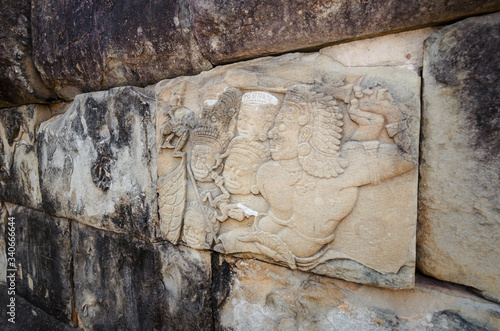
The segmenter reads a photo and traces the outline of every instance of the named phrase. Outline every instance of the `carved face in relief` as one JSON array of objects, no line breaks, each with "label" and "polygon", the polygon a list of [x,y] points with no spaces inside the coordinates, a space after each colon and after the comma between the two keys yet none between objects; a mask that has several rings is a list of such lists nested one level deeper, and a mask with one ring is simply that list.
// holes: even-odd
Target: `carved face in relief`
[{"label": "carved face in relief", "polygon": [[210,169],[214,166],[216,161],[215,154],[213,150],[213,146],[209,144],[198,144],[193,147],[192,153],[191,166],[194,176],[196,180],[204,182],[211,180],[210,175]]},{"label": "carved face in relief", "polygon": [[266,124],[266,117],[261,115],[262,111],[262,106],[256,105],[242,105],[239,112],[238,121],[237,127],[238,135],[246,138],[250,140],[258,140],[261,134],[265,130]]},{"label": "carved face in relief", "polygon": [[276,116],[275,124],[269,134],[271,139],[270,144],[270,149],[272,158],[277,161],[282,160],[288,160],[296,158],[298,155],[297,149],[299,141],[299,133],[302,126],[297,123],[297,119],[292,115],[294,114],[287,104],[284,104],[277,117]]},{"label": "carved face in relief", "polygon": [[186,219],[188,219],[187,223],[184,227],[183,232],[184,230],[184,241],[189,245],[194,248],[203,248],[205,244],[206,236],[207,233],[202,225],[200,225],[200,219],[189,220],[190,216],[198,216],[200,215],[186,213]]},{"label": "carved face in relief", "polygon": [[228,191],[233,194],[250,194],[254,179],[254,175],[259,165],[257,161],[240,154],[233,153],[229,155],[225,163],[223,174],[225,186]]}]

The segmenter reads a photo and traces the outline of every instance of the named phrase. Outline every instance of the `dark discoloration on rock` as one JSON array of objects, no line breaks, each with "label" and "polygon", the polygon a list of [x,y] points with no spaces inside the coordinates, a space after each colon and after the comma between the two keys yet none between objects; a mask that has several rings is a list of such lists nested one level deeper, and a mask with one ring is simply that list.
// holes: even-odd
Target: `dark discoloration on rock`
[{"label": "dark discoloration on rock", "polygon": [[228,263],[222,256],[216,253],[211,253],[211,263],[212,273],[211,288],[213,317],[215,330],[224,330],[220,323],[220,314],[226,301],[230,294],[232,281],[234,276],[233,268],[233,264]]},{"label": "dark discoloration on rock", "polygon": [[378,0],[366,1],[357,0],[327,1],[322,0],[310,1],[305,0],[291,1],[282,0],[278,1],[245,1],[205,0],[203,1],[190,1],[193,29],[203,51],[213,63],[225,63],[270,54],[280,53],[300,49],[315,48],[325,44],[398,30],[440,23],[471,15],[490,12],[500,9],[500,2],[493,0],[479,2],[472,0],[449,1],[443,0],[431,1],[402,2],[397,0],[385,1]]},{"label": "dark discoloration on rock", "polygon": [[210,68],[210,64],[201,54],[191,30],[187,6],[184,1],[171,0],[135,1],[103,1],[87,0],[77,2],[55,1],[33,2],[33,38],[35,63],[47,85],[54,89],[62,98],[71,99],[78,93],[107,89],[115,86],[130,85],[143,86],[155,83],[166,78],[187,74],[195,74]]},{"label": "dark discoloration on rock", "polygon": [[52,217],[46,214],[20,206],[8,205],[7,209],[10,217],[15,217],[16,241],[16,265],[18,270],[16,286],[17,293],[33,304],[62,321],[69,324],[72,320],[72,301],[71,266],[72,260],[70,228],[69,220]]},{"label": "dark discoloration on rock", "polygon": [[155,184],[156,176],[156,155],[151,152],[155,145],[154,101],[142,93],[141,89],[125,87],[102,92],[80,95],[64,115],[44,123],[37,137],[41,191],[44,210],[49,213],[78,220],[82,222],[96,227],[133,235],[137,237],[153,239],[157,220]]},{"label": "dark discoloration on rock", "polygon": [[0,200],[9,202],[37,209],[41,209],[41,199],[38,175],[38,162],[35,147],[35,137],[40,123],[50,117],[50,111],[48,107],[43,105],[28,105],[15,108],[5,109],[0,112]]},{"label": "dark discoloration on rock", "polygon": [[31,29],[31,9],[29,0],[3,0],[0,4],[0,25],[3,29],[0,29],[0,108],[17,106],[23,104],[54,101],[56,97],[55,93],[48,90],[42,82],[38,72],[35,68],[32,60]]},{"label": "dark discoloration on rock", "polygon": [[442,326],[447,326],[445,327],[433,328],[436,330],[450,330],[448,329],[455,330],[471,331],[480,330],[484,330],[484,327],[470,322],[465,319],[459,314],[450,310],[445,310],[434,314],[431,321],[433,325]]},{"label": "dark discoloration on rock", "polygon": [[86,329],[95,330],[106,329],[112,326],[117,329],[158,330],[211,330],[210,271],[209,253],[201,253],[176,247],[168,243],[154,244],[143,242],[124,235],[107,232],[82,225],[75,222],[73,226],[73,247],[74,255],[76,310],[79,317]]},{"label": "dark discoloration on rock", "polygon": [[429,70],[438,83],[451,87],[460,95],[460,107],[456,109],[458,114],[466,116],[468,120],[469,127],[465,128],[474,140],[474,147],[477,157],[482,161],[492,160],[500,156],[500,101],[498,97],[500,93],[500,56],[500,20],[494,21],[490,18],[477,19],[469,21],[467,29],[458,29],[448,28],[443,31],[440,36],[431,47],[432,59],[429,63]]},{"label": "dark discoloration on rock", "polygon": [[15,296],[16,313],[15,324],[8,321],[9,315],[7,315],[8,310],[7,303],[10,298],[8,294],[8,288],[6,285],[0,284],[0,329],[4,331],[17,331],[21,330],[42,331],[48,330],[55,331],[77,331],[82,329],[76,329],[58,320],[41,309],[33,305],[18,295]]},{"label": "dark discoloration on rock", "polygon": [[487,298],[500,302],[500,257],[497,253],[500,234],[498,199],[500,195],[500,104],[500,60],[498,56],[500,48],[500,13],[470,18],[442,29],[427,40],[424,59],[423,78],[423,116],[419,194],[419,225],[417,235],[417,266],[423,272],[436,278],[474,287]]}]

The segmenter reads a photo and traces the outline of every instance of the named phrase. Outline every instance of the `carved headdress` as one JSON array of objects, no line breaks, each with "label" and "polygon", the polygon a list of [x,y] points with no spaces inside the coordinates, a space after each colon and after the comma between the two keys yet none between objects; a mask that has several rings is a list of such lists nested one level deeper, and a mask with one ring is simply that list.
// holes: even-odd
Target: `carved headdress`
[{"label": "carved headdress", "polygon": [[345,168],[348,166],[348,162],[340,156],[340,147],[342,135],[343,117],[339,108],[333,97],[313,91],[309,85],[295,85],[286,93],[283,103],[298,112],[298,122],[302,127],[299,134],[298,157],[303,170],[310,175],[321,178],[329,178],[336,177],[344,172]]},{"label": "carved headdress", "polygon": [[228,148],[228,152],[224,157],[230,154],[239,154],[244,156],[252,160],[256,164],[260,165],[270,160],[270,152],[266,146],[260,143],[248,140],[240,137],[234,138]]},{"label": "carved headdress", "polygon": [[234,129],[231,124],[234,122],[234,118],[238,107],[241,93],[239,89],[226,86],[219,94],[215,88],[209,88],[203,92],[200,96],[203,100],[203,109],[200,128],[194,131],[194,136],[205,136],[209,138],[216,139],[223,149],[234,135]]}]

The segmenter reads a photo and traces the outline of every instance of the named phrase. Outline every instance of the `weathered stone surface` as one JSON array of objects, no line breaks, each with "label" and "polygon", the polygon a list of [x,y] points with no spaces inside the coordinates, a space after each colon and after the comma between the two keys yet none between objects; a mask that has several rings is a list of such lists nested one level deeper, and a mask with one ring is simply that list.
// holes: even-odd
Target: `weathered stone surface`
[{"label": "weathered stone surface", "polygon": [[50,214],[75,219],[92,226],[130,234],[141,238],[153,238],[157,221],[156,183],[156,153],[152,153],[155,149],[154,100],[143,94],[143,90],[139,88],[122,87],[107,91],[79,95],[64,115],[52,118],[41,125],[37,138],[41,192],[44,211]]},{"label": "weathered stone surface", "polygon": [[422,152],[420,194],[420,208],[418,240],[418,267],[425,273],[437,278],[471,286],[481,291],[486,297],[500,301],[500,211],[499,207],[500,187],[500,57],[500,13],[468,19],[443,29],[429,39],[425,55],[424,72]]},{"label": "weathered stone surface", "polygon": [[417,70],[423,66],[423,45],[425,40],[428,36],[439,29],[437,28],[425,28],[412,31],[392,34],[363,40],[355,41],[321,49],[320,53],[331,57],[336,61],[348,67],[384,66],[384,65],[408,67],[411,70]]},{"label": "weathered stone surface", "polygon": [[176,244],[181,242],[193,248],[251,256],[299,269],[360,282],[395,288],[412,288],[414,279],[417,171],[420,92],[420,77],[408,68],[388,67],[346,68],[320,52],[261,59],[218,68],[194,77],[182,77],[157,84],[158,199],[160,219],[159,236]]},{"label": "weathered stone surface", "polygon": [[[46,214],[27,208],[6,203],[9,217],[15,217],[15,241],[16,245],[15,258],[17,272],[16,279],[16,293],[23,297],[33,304],[65,323],[72,323],[73,317],[72,266],[71,233],[70,220],[52,217]],[[11,272],[6,272],[8,277]]]},{"label": "weathered stone surface", "polygon": [[79,318],[80,326],[88,330],[99,330],[112,328],[130,330],[212,330],[212,310],[210,296],[210,253],[173,246],[169,243],[151,244],[124,235],[99,230],[74,222],[72,236],[74,256],[75,283],[75,308]]},{"label": "weathered stone surface", "polygon": [[21,330],[40,331],[44,331],[48,330],[55,331],[77,331],[82,329],[72,327],[58,320],[41,309],[33,305],[18,295],[15,295],[15,323],[8,322],[11,317],[6,313],[11,309],[6,306],[10,300],[11,296],[8,295],[8,286],[0,284],[0,329],[4,331],[17,331]]},{"label": "weathered stone surface", "polygon": [[36,136],[40,123],[50,118],[51,114],[49,107],[44,105],[27,105],[15,108],[5,109],[0,112],[0,162],[1,166],[0,171],[0,198],[1,200],[37,209],[41,209],[41,195],[39,183],[38,166],[38,162],[36,150]]},{"label": "weathered stone surface", "polygon": [[479,1],[471,0],[459,0],[451,1],[441,0],[402,2],[398,0],[372,0],[368,1],[356,0],[324,1],[325,0],[269,1],[254,0],[246,1],[202,0],[204,1],[190,1],[193,29],[204,54],[214,63],[223,63],[265,55],[315,47],[335,42],[393,31],[418,27],[455,20],[461,17],[500,10],[500,2],[496,0]]},{"label": "weathered stone surface", "polygon": [[2,14],[0,17],[0,46],[0,108],[8,107],[12,107],[24,104],[42,102],[50,102],[57,98],[56,94],[49,90],[42,81],[34,65],[32,57],[31,30],[31,1],[27,0],[2,0],[0,4],[0,11]]},{"label": "weathered stone surface", "polygon": [[231,265],[231,290],[218,311],[221,329],[238,330],[470,330],[498,330],[500,326],[500,305],[488,301],[472,293],[463,287],[439,282],[417,274],[415,289],[397,291],[356,284],[343,281],[296,271],[254,260],[241,260],[226,258],[225,262]]},{"label": "weathered stone surface", "polygon": [[52,0],[33,2],[33,33],[34,61],[46,85],[55,90],[59,96],[67,100],[73,99],[78,93],[107,89],[111,87],[127,85],[143,86],[155,83],[163,79],[185,74],[196,74],[212,66],[201,54],[190,26],[188,9],[185,1],[167,0],[142,1],[138,0],[124,2],[87,0],[79,2]]}]

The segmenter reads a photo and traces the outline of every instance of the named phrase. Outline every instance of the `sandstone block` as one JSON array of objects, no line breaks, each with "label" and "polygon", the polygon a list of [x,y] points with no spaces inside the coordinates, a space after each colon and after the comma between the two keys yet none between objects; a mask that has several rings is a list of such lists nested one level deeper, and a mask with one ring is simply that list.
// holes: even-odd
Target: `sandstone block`
[{"label": "sandstone block", "polygon": [[439,28],[425,28],[407,32],[396,33],[378,37],[350,42],[321,49],[320,53],[331,57],[336,61],[347,67],[356,67],[383,66],[385,65],[406,67],[413,70],[419,70],[423,64],[423,46],[425,39]]},{"label": "sandstone block", "polygon": [[495,0],[482,1],[466,0],[451,1],[439,0],[416,1],[410,2],[373,0],[367,1],[356,0],[326,1],[319,0],[277,1],[273,0],[265,1],[260,0],[227,2],[222,0],[205,0],[203,1],[190,1],[193,29],[203,53],[214,63],[226,63],[260,56],[316,47],[327,44],[371,35],[447,22],[461,17],[491,12],[500,9],[500,3]]},{"label": "sandstone block", "polygon": [[194,77],[183,77],[159,83],[157,89],[158,198],[160,219],[159,237],[197,249],[211,249],[223,253],[255,257],[290,267],[354,281],[395,288],[412,288],[414,279],[417,170],[420,94],[420,77],[409,68],[387,67],[347,68],[323,53],[306,54],[292,54],[276,58],[266,58],[217,68]]},{"label": "sandstone block", "polygon": [[107,91],[79,95],[64,115],[52,118],[41,125],[37,138],[40,180],[41,191],[44,211],[50,214],[70,218],[96,227],[125,233],[144,238],[153,238],[157,219],[156,187],[156,154],[152,153],[155,143],[154,102],[138,88],[123,87]]},{"label": "sandstone block", "polygon": [[25,206],[36,209],[41,209],[41,196],[38,171],[38,162],[36,150],[36,135],[41,122],[49,119],[51,114],[48,106],[42,105],[28,105],[15,108],[5,109],[0,112],[0,143],[2,147],[0,150],[1,166],[0,171],[0,200]]},{"label": "sandstone block", "polygon": [[144,86],[155,83],[163,79],[188,74],[196,74],[212,66],[201,54],[190,26],[187,5],[184,1],[168,0],[141,1],[137,0],[120,3],[89,0],[74,2],[51,1],[33,2],[33,57],[37,68],[47,86],[56,91],[59,96],[70,101],[79,93],[108,89],[112,87],[125,85]]},{"label": "sandstone block", "polygon": [[497,55],[500,49],[498,41],[500,37],[500,13],[465,20],[442,29],[428,40],[424,64],[424,72],[422,152],[420,194],[420,210],[418,240],[418,267],[425,273],[437,278],[474,287],[491,299],[500,301],[500,212],[499,207],[500,185],[499,171],[500,167],[500,83],[500,60]]},{"label": "sandstone block", "polygon": [[118,329],[139,330],[212,330],[212,315],[210,295],[210,253],[176,247],[168,243],[153,244],[144,242],[125,235],[99,230],[74,222],[72,232],[75,278],[75,307],[81,326],[87,330],[99,330],[111,327]]},{"label": "sandstone block", "polygon": [[394,290],[372,287],[286,269],[254,260],[243,260],[228,258],[221,258],[220,262],[230,265],[231,282],[229,286],[231,290],[218,311],[221,329],[242,330],[404,330],[497,330],[500,326],[500,306],[478,296],[461,286],[441,283],[417,274],[415,288],[410,290]]},{"label": "sandstone block", "polygon": [[0,3],[0,11],[2,14],[0,18],[0,25],[2,28],[0,31],[0,108],[16,106],[31,103],[50,102],[57,98],[56,94],[48,89],[42,81],[34,65],[32,57],[31,12],[31,1],[27,0],[5,0]]},{"label": "sandstone block", "polygon": [[[27,208],[6,203],[9,217],[15,217],[15,269],[17,269],[16,282],[16,293],[43,310],[65,323],[71,323],[73,319],[73,312],[72,307],[73,297],[71,261],[72,261],[70,220],[58,218]],[[4,238],[7,242],[10,237]],[[9,269],[13,266],[8,264]]]}]

